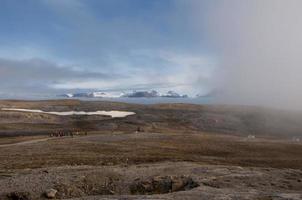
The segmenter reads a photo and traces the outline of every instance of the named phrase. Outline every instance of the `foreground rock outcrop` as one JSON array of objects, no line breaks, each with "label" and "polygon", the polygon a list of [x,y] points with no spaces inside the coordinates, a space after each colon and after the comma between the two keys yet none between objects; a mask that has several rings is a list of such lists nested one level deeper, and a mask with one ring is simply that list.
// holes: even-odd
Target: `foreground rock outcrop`
[{"label": "foreground rock outcrop", "polygon": [[156,199],[179,200],[188,199],[193,200],[206,199],[229,200],[264,200],[268,199],[273,200],[302,200],[302,173],[301,169],[288,169],[243,167],[219,165],[206,165],[189,162],[161,162],[159,163],[134,165],[122,166],[118,165],[112,166],[65,166],[46,168],[41,169],[21,170],[9,176],[0,176],[0,200],[46,200],[45,191],[51,188],[57,190],[57,192],[54,199],[86,200],[115,199]]},{"label": "foreground rock outcrop", "polygon": [[189,190],[193,188],[197,187],[200,185],[198,183],[194,182],[192,178],[187,176],[155,176],[157,177],[152,177],[145,180],[141,180],[139,179],[134,182],[130,187],[131,194],[161,194],[179,191]]}]

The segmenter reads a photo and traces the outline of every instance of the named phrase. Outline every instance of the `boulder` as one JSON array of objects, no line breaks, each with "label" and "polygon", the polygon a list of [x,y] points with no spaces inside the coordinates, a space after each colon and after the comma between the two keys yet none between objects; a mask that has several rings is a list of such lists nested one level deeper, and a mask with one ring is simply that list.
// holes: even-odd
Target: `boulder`
[{"label": "boulder", "polygon": [[49,189],[45,191],[45,196],[50,199],[52,199],[56,197],[57,191],[58,190],[53,189]]},{"label": "boulder", "polygon": [[153,189],[152,193],[160,194],[164,193],[168,193],[171,192],[172,182],[170,177],[168,176],[156,176],[158,177],[154,177],[151,179],[151,183],[153,187]]},{"label": "boulder", "polygon": [[130,186],[130,192],[133,194],[161,194],[191,189],[200,185],[193,181],[193,179],[187,176],[157,176],[155,177],[150,177],[144,180],[136,179]]},{"label": "boulder", "polygon": [[181,178],[177,177],[173,177],[172,180],[172,192],[184,190],[185,185],[185,181]]},{"label": "boulder", "polygon": [[186,176],[173,176],[171,177],[172,181],[172,192],[185,190],[189,190],[193,188],[197,187],[200,185],[197,182],[193,181],[194,180],[190,177]]},{"label": "boulder", "polygon": [[15,191],[17,192],[12,192],[7,195],[7,198],[10,200],[31,200],[30,194],[27,192],[19,192]]}]

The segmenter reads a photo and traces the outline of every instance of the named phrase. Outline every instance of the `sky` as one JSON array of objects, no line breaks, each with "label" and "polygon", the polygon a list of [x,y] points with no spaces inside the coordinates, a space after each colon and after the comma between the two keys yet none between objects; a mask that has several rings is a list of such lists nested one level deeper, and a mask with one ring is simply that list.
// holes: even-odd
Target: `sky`
[{"label": "sky", "polygon": [[58,94],[67,92],[94,91],[156,90],[161,91],[173,90],[189,96],[215,94],[215,101],[222,103],[272,105],[279,107],[302,107],[302,95],[300,88],[302,81],[301,53],[302,41],[302,15],[300,11],[302,0],[253,0],[249,1],[235,0],[22,0],[0,0],[0,96],[9,97],[17,95],[41,95]]},{"label": "sky", "polygon": [[[84,0],[1,0],[0,13],[0,91],[2,95],[53,94],[63,92],[72,92],[98,90],[103,91],[146,90],[154,89],[160,91],[174,90],[178,92],[192,95],[209,93],[210,89],[207,82],[215,66],[216,61],[205,47],[190,22],[190,4],[185,1],[161,0]],[[204,81],[204,85],[199,83]]]}]

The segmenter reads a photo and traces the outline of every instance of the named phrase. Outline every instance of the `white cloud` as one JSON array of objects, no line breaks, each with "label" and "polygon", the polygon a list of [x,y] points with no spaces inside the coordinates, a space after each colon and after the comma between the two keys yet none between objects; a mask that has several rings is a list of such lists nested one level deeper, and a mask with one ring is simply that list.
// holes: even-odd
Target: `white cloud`
[{"label": "white cloud", "polygon": [[91,89],[91,88],[107,90],[109,89],[113,90],[120,89],[137,89],[141,88],[146,89],[156,89],[160,91],[174,90],[178,92],[185,93],[194,96],[197,94],[204,94],[211,90],[211,79],[215,70],[216,63],[207,57],[189,54],[182,54],[169,51],[138,50],[132,56],[143,56],[144,58],[149,57],[150,60],[160,60],[156,67],[140,66],[135,66],[135,64],[131,63],[131,59],[123,60],[120,59],[116,62],[112,63],[113,71],[117,71],[120,74],[127,74],[127,76],[108,80],[81,80],[67,81],[60,83],[53,84],[52,87],[56,88],[65,89],[81,88],[82,89]]}]

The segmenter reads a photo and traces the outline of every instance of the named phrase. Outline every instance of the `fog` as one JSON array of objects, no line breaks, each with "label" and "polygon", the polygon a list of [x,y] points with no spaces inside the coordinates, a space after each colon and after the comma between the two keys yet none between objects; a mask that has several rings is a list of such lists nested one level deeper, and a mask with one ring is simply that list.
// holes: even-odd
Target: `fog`
[{"label": "fog", "polygon": [[302,1],[298,0],[255,0],[251,1],[231,0],[225,0],[223,1],[213,1],[208,8],[205,14],[198,14],[205,19],[201,27],[202,31],[206,31],[207,37],[210,44],[215,50],[219,59],[219,67],[214,78],[215,86],[219,89],[220,93],[217,98],[217,101],[225,103],[244,104],[263,105],[284,108],[297,108],[302,109],[302,94],[301,90],[302,80],[302,14],[301,10],[302,6]]}]

